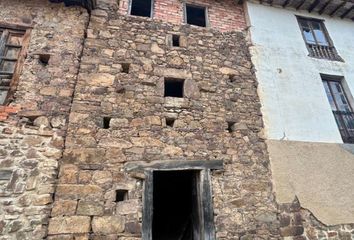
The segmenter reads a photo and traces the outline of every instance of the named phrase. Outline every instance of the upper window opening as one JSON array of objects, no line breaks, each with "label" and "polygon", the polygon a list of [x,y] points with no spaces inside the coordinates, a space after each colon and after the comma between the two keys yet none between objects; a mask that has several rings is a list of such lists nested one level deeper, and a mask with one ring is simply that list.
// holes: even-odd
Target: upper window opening
[{"label": "upper window opening", "polygon": [[14,76],[20,56],[20,53],[22,49],[24,36],[26,31],[22,30],[16,30],[10,29],[0,28],[0,105],[4,105],[8,98],[9,93],[12,83],[14,80]]},{"label": "upper window opening", "polygon": [[331,40],[323,22],[323,21],[316,19],[299,17],[298,20],[302,33],[305,42],[309,50],[310,56],[319,58],[323,58],[333,60],[342,61],[337,52]]},{"label": "upper window opening", "polygon": [[354,143],[354,114],[352,108],[348,99],[350,93],[346,92],[342,84],[343,80],[342,78],[335,78],[326,76],[322,76],[322,80],[328,100],[337,123],[340,132],[344,143]]},{"label": "upper window opening", "polygon": [[152,0],[131,0],[131,10],[130,14],[132,15],[139,16],[147,17],[151,17],[152,7]]},{"label": "upper window opening", "polygon": [[184,79],[168,78],[166,78],[165,81],[164,85],[165,89],[164,96],[167,97],[174,97],[183,98]]},{"label": "upper window opening", "polygon": [[206,7],[203,7],[186,4],[186,22],[189,24],[204,27],[206,27],[207,22],[206,17]]}]

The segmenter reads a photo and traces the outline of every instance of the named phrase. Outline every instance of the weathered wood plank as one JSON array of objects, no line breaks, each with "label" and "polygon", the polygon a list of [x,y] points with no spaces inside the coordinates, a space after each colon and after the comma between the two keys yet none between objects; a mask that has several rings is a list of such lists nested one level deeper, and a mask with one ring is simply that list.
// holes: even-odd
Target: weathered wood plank
[{"label": "weathered wood plank", "polygon": [[22,70],[24,62],[25,61],[29,45],[30,40],[31,28],[27,29],[23,37],[22,43],[22,47],[18,57],[18,60],[16,66],[10,86],[10,89],[8,93],[7,97],[5,101],[6,103],[11,101],[12,96],[13,98],[14,93],[16,90],[19,80]]},{"label": "weathered wood plank", "polygon": [[154,170],[152,169],[159,170],[181,170],[188,169],[192,170],[195,169],[223,169],[223,161],[221,160],[214,160],[208,161],[202,160],[198,160],[190,161],[182,160],[180,161],[154,161],[149,163],[143,162],[132,162],[126,163],[124,167],[125,171],[129,172],[134,171],[143,171],[149,169]]},{"label": "weathered wood plank", "polygon": [[151,240],[152,238],[152,231],[153,211],[153,172],[151,171],[146,171],[145,174],[144,189],[143,202],[143,206],[142,227],[142,240]]},{"label": "weathered wood plank", "polygon": [[216,238],[214,222],[214,214],[212,200],[211,180],[210,175],[210,171],[211,170],[207,169],[201,172],[201,176],[202,194],[201,198],[202,198],[203,211],[204,225],[204,240],[215,240]]}]

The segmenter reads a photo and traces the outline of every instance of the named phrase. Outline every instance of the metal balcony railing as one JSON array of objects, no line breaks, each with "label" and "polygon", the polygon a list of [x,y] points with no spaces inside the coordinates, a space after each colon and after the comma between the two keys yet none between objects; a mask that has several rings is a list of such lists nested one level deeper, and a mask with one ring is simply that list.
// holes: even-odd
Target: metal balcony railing
[{"label": "metal balcony railing", "polygon": [[327,46],[312,44],[308,44],[307,43],[311,58],[312,57],[327,59],[337,61],[343,61],[343,60],[338,54],[334,46]]},{"label": "metal balcony railing", "polygon": [[353,112],[337,111],[333,111],[336,121],[342,137],[344,143],[354,143],[354,114]]}]

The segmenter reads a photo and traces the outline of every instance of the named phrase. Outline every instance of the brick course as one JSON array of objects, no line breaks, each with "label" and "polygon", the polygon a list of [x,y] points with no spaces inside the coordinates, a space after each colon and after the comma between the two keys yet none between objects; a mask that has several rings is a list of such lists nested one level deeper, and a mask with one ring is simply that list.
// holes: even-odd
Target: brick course
[{"label": "brick course", "polygon": [[[236,1],[230,0],[217,1],[207,0],[193,0],[185,2],[188,3],[208,7],[208,18],[211,28],[224,32],[245,30],[246,24],[244,13],[243,6],[236,3]],[[176,0],[155,0],[154,3],[153,14],[152,18],[156,20],[160,20],[165,22],[169,22],[176,25],[184,24],[184,17],[183,2]],[[119,1],[119,12],[123,15],[128,15],[129,1],[127,0]]]}]

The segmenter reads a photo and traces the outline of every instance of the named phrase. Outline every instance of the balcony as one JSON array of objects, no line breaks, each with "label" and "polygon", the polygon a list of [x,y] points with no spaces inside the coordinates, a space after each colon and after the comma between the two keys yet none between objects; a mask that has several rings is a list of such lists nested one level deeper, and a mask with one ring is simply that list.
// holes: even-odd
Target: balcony
[{"label": "balcony", "polygon": [[307,44],[309,51],[309,56],[317,58],[326,59],[336,61],[343,61],[343,60],[338,54],[334,46],[326,46],[314,44],[311,44],[307,43]]},{"label": "balcony", "polygon": [[337,111],[333,111],[336,121],[342,137],[344,143],[354,143],[354,113],[352,112]]}]

